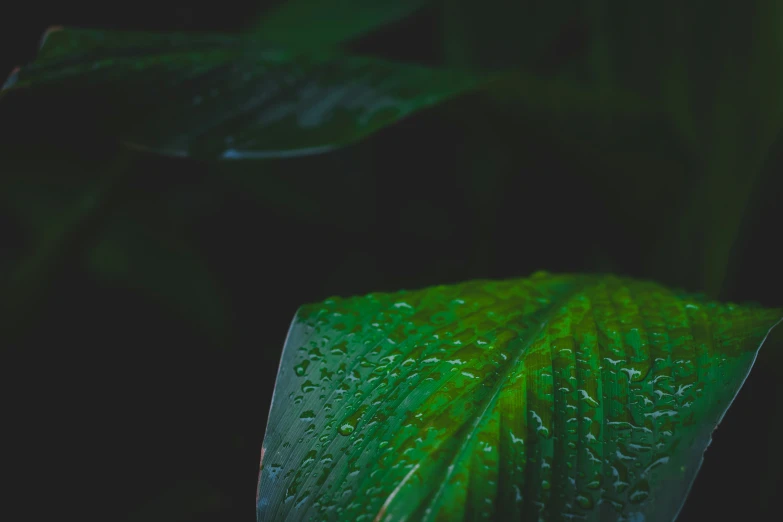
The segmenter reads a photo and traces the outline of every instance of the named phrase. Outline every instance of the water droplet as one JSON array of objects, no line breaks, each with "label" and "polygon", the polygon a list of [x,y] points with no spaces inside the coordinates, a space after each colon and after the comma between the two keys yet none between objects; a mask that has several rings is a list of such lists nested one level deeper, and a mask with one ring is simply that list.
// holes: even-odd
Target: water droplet
[{"label": "water droplet", "polygon": [[274,463],[270,465],[269,470],[272,479],[275,479],[278,474],[282,469],[282,465]]},{"label": "water droplet", "polygon": [[307,422],[314,420],[315,416],[315,415],[314,411],[310,410],[303,412],[300,416],[300,420]]},{"label": "water droplet", "polygon": [[632,503],[637,504],[642,502],[649,497],[650,493],[649,483],[645,479],[641,479],[628,493],[628,500]]},{"label": "water droplet", "polygon": [[583,495],[581,494],[576,497],[577,503],[582,509],[588,510],[593,508],[594,503],[592,497],[589,495]]},{"label": "water droplet", "polygon": [[316,387],[311,381],[307,380],[302,384],[301,388],[304,393],[308,393],[316,389]]},{"label": "water droplet", "polygon": [[297,509],[301,508],[307,501],[309,498],[309,490],[303,493],[297,501],[298,502],[294,505]]},{"label": "water droplet", "polygon": [[316,451],[314,450],[310,450],[306,455],[301,464],[301,466],[306,466],[314,462],[315,461]]},{"label": "water droplet", "polygon": [[341,425],[338,431],[341,435],[346,436],[350,435],[354,430],[355,428],[353,425],[346,423],[342,425]]},{"label": "water droplet", "polygon": [[294,367],[295,374],[298,376],[303,376],[305,373],[310,363],[309,359],[304,361]]}]

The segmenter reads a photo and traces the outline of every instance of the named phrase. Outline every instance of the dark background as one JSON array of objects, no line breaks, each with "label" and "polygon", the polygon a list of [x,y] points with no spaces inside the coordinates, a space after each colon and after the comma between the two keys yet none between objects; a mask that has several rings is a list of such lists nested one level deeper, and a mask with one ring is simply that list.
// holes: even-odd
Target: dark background
[{"label": "dark background", "polygon": [[[290,320],[299,305],[335,295],[351,295],[483,278],[519,277],[535,271],[614,272],[700,292],[711,254],[700,246],[711,220],[686,221],[687,209],[697,208],[704,190],[730,190],[711,183],[655,117],[641,125],[629,115],[610,115],[609,132],[595,135],[581,114],[551,124],[547,112],[531,103],[512,110],[469,95],[403,121],[354,146],[324,156],[223,164],[136,155],[133,175],[69,247],[26,321],[25,334],[6,343],[4,421],[11,480],[24,491],[25,520],[72,518],[127,521],[252,521],[260,449],[280,354]],[[39,109],[0,118],[2,141],[1,270],[8,271],[34,248],[39,237],[84,195],[118,151],[111,140],[58,117],[45,99]],[[781,483],[779,359],[757,365],[716,435],[680,520],[760,518],[777,504]],[[272,2],[227,0],[199,10],[163,0],[153,4],[20,4],[2,8],[0,72],[32,60],[42,33],[50,25],[130,29],[234,31],[249,27]],[[720,298],[781,307],[782,149],[779,138],[751,193],[730,258]],[[351,50],[428,64],[445,64],[442,17],[432,8],[350,43]],[[536,62],[536,73],[545,75],[584,53],[590,31],[566,15]]]}]

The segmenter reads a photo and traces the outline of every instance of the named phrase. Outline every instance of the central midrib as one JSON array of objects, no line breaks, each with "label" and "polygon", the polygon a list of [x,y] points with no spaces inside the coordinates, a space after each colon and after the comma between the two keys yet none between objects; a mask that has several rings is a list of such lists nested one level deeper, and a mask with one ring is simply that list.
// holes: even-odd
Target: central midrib
[{"label": "central midrib", "polygon": [[[519,347],[515,356],[507,361],[500,372],[492,393],[488,395],[479,414],[473,420],[466,420],[454,434],[453,437],[462,437],[463,441],[454,453],[451,459],[445,463],[447,471],[445,475],[440,481],[440,487],[435,491],[431,491],[420,503],[415,512],[414,520],[429,521],[435,512],[426,510],[437,504],[439,499],[456,468],[456,463],[460,461],[473,440],[477,428],[481,423],[487,413],[495,404],[503,387],[511,373],[518,365],[532,343],[546,329],[552,317],[563,303],[567,302],[576,294],[584,288],[585,283],[582,279],[572,282],[573,286],[564,294],[554,299],[543,309],[534,314],[533,318],[524,321],[538,324],[535,330],[523,341],[519,342]],[[376,519],[383,515],[382,511]],[[535,320],[541,316],[541,321]]]}]

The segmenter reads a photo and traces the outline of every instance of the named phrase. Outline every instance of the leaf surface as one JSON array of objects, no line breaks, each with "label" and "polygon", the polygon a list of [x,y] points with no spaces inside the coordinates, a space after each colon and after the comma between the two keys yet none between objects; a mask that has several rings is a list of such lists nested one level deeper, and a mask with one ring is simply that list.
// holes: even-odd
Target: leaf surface
[{"label": "leaf surface", "polygon": [[670,521],[676,517],[695,478],[714,430],[742,385],[769,330],[783,318],[783,311],[711,302],[648,282],[594,275],[552,275],[540,273],[524,280],[484,281],[344,299],[334,298],[301,308],[294,319],[283,352],[263,448],[257,503],[257,520],[451,521],[456,520],[579,520]]},{"label": "leaf surface", "polygon": [[41,92],[59,92],[74,109],[71,118],[91,119],[130,146],[173,156],[232,159],[298,156],[323,152],[352,143],[409,115],[474,88],[483,81],[474,75],[342,54],[332,50],[292,51],[250,35],[153,33],[54,28],[46,34],[38,59],[13,73],[1,93],[19,104]]}]

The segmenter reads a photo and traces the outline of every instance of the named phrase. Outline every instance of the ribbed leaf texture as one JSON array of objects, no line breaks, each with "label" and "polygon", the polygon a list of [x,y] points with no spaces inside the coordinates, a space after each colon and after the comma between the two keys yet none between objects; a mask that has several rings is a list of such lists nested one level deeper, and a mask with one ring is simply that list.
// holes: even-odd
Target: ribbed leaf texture
[{"label": "ribbed leaf texture", "polygon": [[696,476],[713,432],[743,383],[768,332],[783,316],[783,311],[710,302],[698,296],[671,291],[654,283],[606,276],[537,274],[527,279],[476,282],[344,299],[334,298],[298,310],[284,348],[263,448],[257,503],[257,521],[281,520],[422,521],[516,520],[669,521],[676,517]]}]

